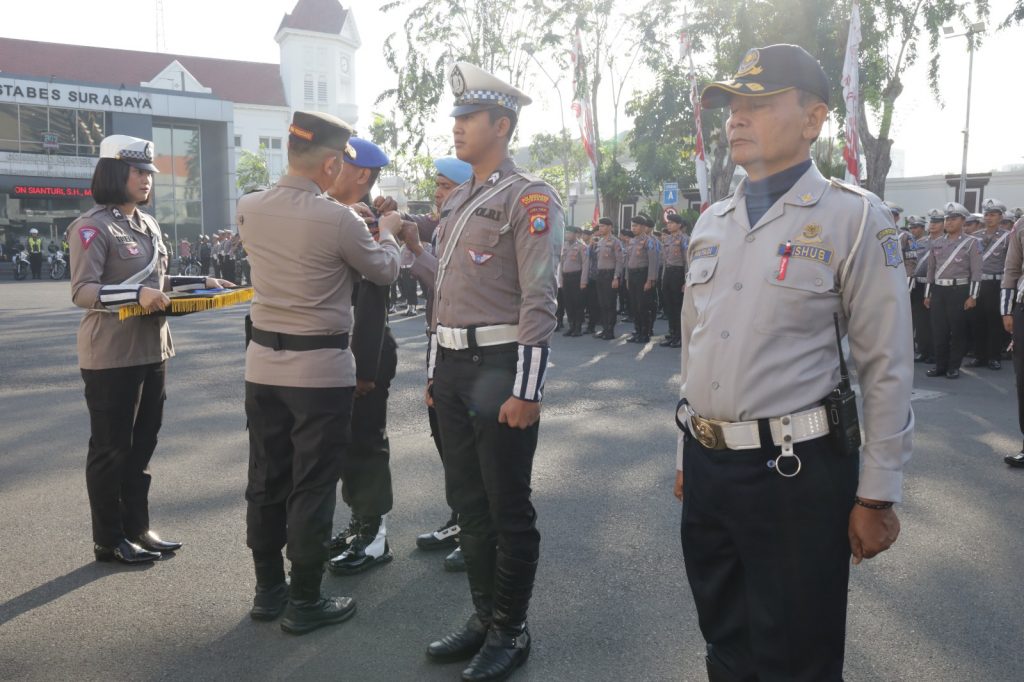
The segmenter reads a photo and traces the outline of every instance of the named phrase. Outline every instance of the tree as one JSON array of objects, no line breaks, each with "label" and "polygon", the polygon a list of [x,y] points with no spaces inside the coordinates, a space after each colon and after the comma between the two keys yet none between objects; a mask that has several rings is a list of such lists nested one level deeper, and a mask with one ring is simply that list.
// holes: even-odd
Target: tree
[{"label": "tree", "polygon": [[241,190],[250,189],[256,187],[264,187],[270,185],[270,180],[265,147],[261,145],[258,152],[243,151],[236,167],[237,187]]},{"label": "tree", "polygon": [[646,194],[655,191],[665,182],[677,182],[684,186],[696,183],[693,161],[695,132],[693,122],[693,109],[688,97],[680,95],[689,91],[689,78],[678,69],[666,69],[658,74],[658,79],[654,87],[646,92],[636,93],[626,106],[625,112],[634,118],[634,129],[628,140],[629,151],[636,163],[636,172]]},{"label": "tree", "polygon": [[554,187],[562,198],[567,201],[569,188],[566,184],[566,177],[569,183],[579,182],[583,178],[589,176],[590,164],[580,140],[570,140],[567,158],[563,159],[563,139],[568,136],[566,131],[561,135],[542,133],[535,136],[530,145],[530,160],[526,168],[537,174]]}]

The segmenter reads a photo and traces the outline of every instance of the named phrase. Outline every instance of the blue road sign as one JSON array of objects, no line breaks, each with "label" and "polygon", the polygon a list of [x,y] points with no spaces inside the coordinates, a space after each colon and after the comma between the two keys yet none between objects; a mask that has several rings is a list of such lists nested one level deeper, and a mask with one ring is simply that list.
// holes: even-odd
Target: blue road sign
[{"label": "blue road sign", "polygon": [[664,189],[662,197],[662,205],[675,205],[678,201],[678,189]]}]

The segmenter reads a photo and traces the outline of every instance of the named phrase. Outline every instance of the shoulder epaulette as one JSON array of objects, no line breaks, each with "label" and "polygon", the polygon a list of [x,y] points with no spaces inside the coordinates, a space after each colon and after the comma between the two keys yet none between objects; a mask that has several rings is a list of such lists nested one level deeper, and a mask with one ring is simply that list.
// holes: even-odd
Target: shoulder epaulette
[{"label": "shoulder epaulette", "polygon": [[846,182],[834,177],[829,180],[831,186],[863,196],[868,196],[872,194],[869,191],[863,188]]},{"label": "shoulder epaulette", "polygon": [[97,205],[82,214],[84,218],[85,217],[90,217],[106,210],[108,207],[101,205]]}]

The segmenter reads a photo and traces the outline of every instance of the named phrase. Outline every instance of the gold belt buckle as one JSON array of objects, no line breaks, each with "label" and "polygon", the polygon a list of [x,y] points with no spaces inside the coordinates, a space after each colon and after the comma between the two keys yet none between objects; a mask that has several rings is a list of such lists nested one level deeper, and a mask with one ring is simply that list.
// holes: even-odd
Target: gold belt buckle
[{"label": "gold belt buckle", "polygon": [[715,450],[725,448],[724,437],[721,427],[721,423],[714,420],[706,419],[693,414],[690,420],[694,431],[693,435],[701,444],[704,448]]}]

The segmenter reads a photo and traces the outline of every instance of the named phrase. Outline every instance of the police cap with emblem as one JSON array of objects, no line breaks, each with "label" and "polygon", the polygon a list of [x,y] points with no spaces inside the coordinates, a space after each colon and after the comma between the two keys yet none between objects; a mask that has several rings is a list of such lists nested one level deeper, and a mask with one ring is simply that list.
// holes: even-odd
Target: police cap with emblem
[{"label": "police cap with emblem", "polygon": [[1007,208],[1004,203],[994,198],[989,198],[983,205],[983,209],[984,213],[995,212],[1003,214],[1007,213]]},{"label": "police cap with emblem", "polygon": [[981,223],[983,218],[982,214],[975,213],[971,213],[965,220],[966,223]]},{"label": "police cap with emblem", "polygon": [[383,150],[375,144],[367,140],[351,136],[348,141],[348,145],[344,154],[346,164],[361,168],[378,169],[388,165],[390,160]]},{"label": "police cap with emblem", "polygon": [[520,90],[476,66],[467,62],[457,62],[451,71],[449,79],[452,92],[455,98],[454,107],[450,115],[454,117],[462,116],[479,111],[495,108],[504,108],[518,117],[521,107],[531,103],[532,99]]},{"label": "police cap with emblem", "polygon": [[610,218],[606,217],[602,217],[598,219],[598,224],[600,224],[607,225],[611,227],[615,227],[613,222]]},{"label": "police cap with emblem", "polygon": [[943,222],[945,219],[945,213],[941,210],[936,208],[929,211],[928,216],[929,222]]},{"label": "police cap with emblem", "polygon": [[438,174],[443,176],[458,184],[462,184],[470,179],[472,175],[472,165],[455,157],[449,156],[440,158],[434,160],[434,165]]},{"label": "police cap with emblem", "polygon": [[566,232],[574,233],[578,234],[582,232],[581,228],[576,226],[567,226],[564,228]]},{"label": "police cap with emblem", "polygon": [[926,223],[925,218],[920,216],[914,215],[910,215],[907,220],[908,226],[912,228],[915,227],[925,227]]},{"label": "police cap with emblem", "polygon": [[948,202],[945,206],[945,219],[951,218],[960,217],[967,219],[970,215],[970,212],[962,204],[955,202]]},{"label": "police cap with emblem", "polygon": [[151,141],[126,135],[111,135],[102,140],[100,146],[100,159],[114,159],[119,160],[131,166],[158,174],[159,170],[154,164],[154,146]]},{"label": "police cap with emblem", "polygon": [[631,223],[643,225],[649,228],[654,228],[654,222],[648,217],[646,215],[641,213],[642,214],[637,214],[631,218]]},{"label": "police cap with emblem", "polygon": [[353,131],[352,127],[347,123],[339,118],[329,114],[318,112],[296,111],[293,115],[292,123],[289,127],[289,134],[290,140],[299,140],[338,151],[355,154],[355,152],[348,143]]},{"label": "police cap with emblem", "polygon": [[667,222],[675,223],[682,226],[690,227],[690,223],[681,215],[677,213],[672,213],[667,216]]},{"label": "police cap with emblem", "polygon": [[893,215],[899,216],[904,210],[903,208],[894,202],[887,200],[883,202]]},{"label": "police cap with emblem", "polygon": [[735,75],[729,80],[713,82],[704,87],[701,97],[701,104],[708,109],[726,106],[732,95],[765,96],[798,89],[819,97],[828,105],[830,89],[828,79],[820,63],[803,48],[796,45],[778,44],[749,50],[742,59]]}]

